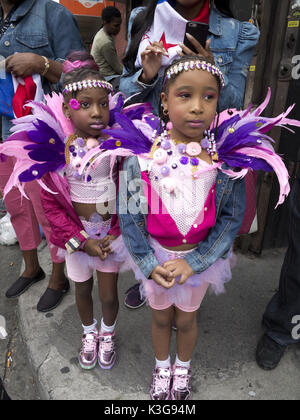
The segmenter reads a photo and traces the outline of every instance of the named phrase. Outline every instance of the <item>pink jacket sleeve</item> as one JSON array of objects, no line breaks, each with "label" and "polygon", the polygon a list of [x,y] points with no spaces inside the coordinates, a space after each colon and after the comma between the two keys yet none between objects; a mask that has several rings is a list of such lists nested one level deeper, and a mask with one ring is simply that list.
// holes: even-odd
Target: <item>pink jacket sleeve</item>
[{"label": "pink jacket sleeve", "polygon": [[65,207],[61,204],[59,198],[58,200],[59,194],[52,194],[42,189],[41,192],[41,199],[43,208],[46,216],[48,220],[52,231],[51,234],[51,242],[55,245],[61,248],[65,249],[65,245],[69,240],[75,236],[82,242],[84,242],[85,238],[80,232],[84,229],[78,217],[74,221],[74,214],[77,215],[72,207],[73,216],[70,215]]}]

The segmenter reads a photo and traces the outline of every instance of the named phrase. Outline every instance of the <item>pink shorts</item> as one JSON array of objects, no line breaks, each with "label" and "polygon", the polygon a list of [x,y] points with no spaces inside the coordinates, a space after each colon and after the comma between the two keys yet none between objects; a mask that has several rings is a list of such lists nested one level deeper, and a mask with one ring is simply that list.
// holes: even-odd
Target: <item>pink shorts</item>
[{"label": "pink shorts", "polygon": [[[95,271],[107,273],[115,273],[119,272],[119,263],[114,260],[114,254],[109,254],[103,262],[99,257],[92,257],[82,251],[78,251],[72,254],[65,253],[65,258],[68,277],[75,282],[84,282],[90,279],[93,275]],[[95,223],[81,219],[84,228],[91,238],[96,239],[101,239],[106,236],[110,228],[111,219],[108,220],[101,223]]]},{"label": "pink shorts", "polygon": [[[152,279],[148,279],[142,282],[142,290],[144,290],[143,294],[147,296],[149,306],[153,309],[158,310],[165,310],[173,305],[185,312],[194,312],[198,310],[201,304],[209,286],[209,283],[203,282],[199,287],[194,287],[188,284],[180,285],[177,282],[171,289],[167,289],[160,286]],[[184,258],[185,255],[192,251],[173,251],[164,249],[168,255],[168,260],[180,259]],[[163,248],[159,245],[157,246]]]},{"label": "pink shorts", "polygon": [[65,261],[66,259],[66,267],[68,276],[72,281],[77,282],[84,282],[90,279],[93,275],[95,271],[103,272],[108,273],[115,273],[119,271],[119,267],[118,263],[114,261],[112,255],[110,255],[103,261],[98,257],[92,257],[84,252],[78,251],[72,254],[66,254]]}]

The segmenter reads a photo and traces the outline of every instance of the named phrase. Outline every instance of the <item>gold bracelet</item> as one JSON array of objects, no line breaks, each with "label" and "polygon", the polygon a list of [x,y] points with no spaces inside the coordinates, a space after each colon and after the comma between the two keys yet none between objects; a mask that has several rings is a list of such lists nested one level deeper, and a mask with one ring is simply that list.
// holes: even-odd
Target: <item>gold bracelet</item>
[{"label": "gold bracelet", "polygon": [[45,76],[48,71],[50,67],[50,63],[48,59],[49,58],[47,58],[44,56],[41,57],[45,60],[44,66],[45,64],[44,70],[41,74],[41,76]]}]

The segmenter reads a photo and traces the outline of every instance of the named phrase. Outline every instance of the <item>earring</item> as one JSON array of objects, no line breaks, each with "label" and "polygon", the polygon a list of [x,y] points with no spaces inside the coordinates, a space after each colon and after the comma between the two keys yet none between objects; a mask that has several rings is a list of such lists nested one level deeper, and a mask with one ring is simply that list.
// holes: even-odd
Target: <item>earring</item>
[{"label": "earring", "polygon": [[167,109],[163,109],[163,114],[166,118],[168,115],[168,110]]}]

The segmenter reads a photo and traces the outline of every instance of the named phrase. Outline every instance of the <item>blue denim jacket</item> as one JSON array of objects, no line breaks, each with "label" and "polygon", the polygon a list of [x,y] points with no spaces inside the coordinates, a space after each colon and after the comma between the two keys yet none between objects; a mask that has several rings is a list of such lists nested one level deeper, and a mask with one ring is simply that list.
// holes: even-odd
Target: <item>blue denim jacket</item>
[{"label": "blue denim jacket", "polygon": [[[233,180],[219,170],[216,183],[215,203],[216,209],[216,223],[205,240],[201,241],[195,249],[186,255],[185,259],[196,274],[202,272],[212,265],[220,257],[226,258],[228,253],[241,226],[245,210],[245,187],[244,180]],[[134,261],[142,271],[146,278],[149,278],[155,267],[159,264],[148,241],[147,222],[148,203],[143,191],[140,166],[137,158],[135,156],[126,159],[123,166],[123,171],[120,172],[119,190],[117,200],[117,206],[120,226],[125,244]]]},{"label": "blue denim jacket", "polygon": [[[61,5],[51,0],[25,0],[19,6],[12,16],[10,26],[0,41],[0,55],[5,58],[17,52],[29,52],[44,56],[52,60],[63,61],[72,50],[85,50],[80,34],[77,23],[71,12]],[[4,126],[2,132],[6,138],[10,124],[8,118],[2,118]],[[46,78],[42,78],[43,90],[47,93],[51,92],[51,87]],[[2,12],[1,7],[0,10],[0,19]]]},{"label": "blue denim jacket", "polygon": [[[209,24],[210,40],[210,47],[214,55],[216,64],[221,70],[225,77],[225,88],[222,89],[219,101],[220,111],[230,108],[242,109],[243,104],[244,95],[249,66],[259,37],[259,30],[252,24],[248,22],[241,22],[223,15],[213,6],[211,10]],[[143,69],[138,69],[135,74],[129,76],[125,68],[124,68],[120,84],[120,89],[128,97],[134,94],[141,93],[134,98],[134,102],[144,102],[149,101],[153,106],[155,113],[157,113],[162,84],[162,79],[157,78],[150,86],[138,81]],[[131,30],[133,19],[143,8],[137,8],[132,11],[129,28]]]}]

